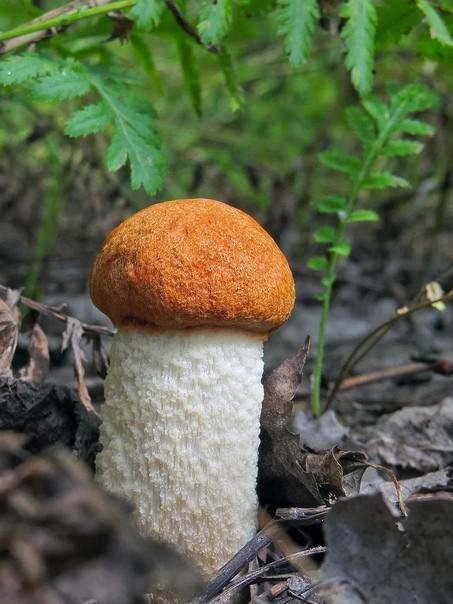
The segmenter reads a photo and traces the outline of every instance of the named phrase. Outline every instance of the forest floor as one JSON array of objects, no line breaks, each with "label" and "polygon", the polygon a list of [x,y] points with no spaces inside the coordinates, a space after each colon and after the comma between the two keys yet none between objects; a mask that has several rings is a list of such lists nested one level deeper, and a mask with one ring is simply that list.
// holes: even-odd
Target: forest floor
[{"label": "forest floor", "polygon": [[[286,528],[286,539],[269,539],[266,544],[255,540],[242,563],[248,563],[251,551],[258,554],[242,579],[233,564],[232,575],[209,585],[203,601],[227,601],[228,595],[249,584],[254,601],[297,602],[448,602],[453,582],[447,563],[452,549],[453,480],[450,469],[453,463],[453,309],[448,303],[443,311],[429,308],[402,316],[353,368],[351,376],[363,375],[365,384],[339,391],[320,420],[311,416],[308,403],[309,377],[314,358],[319,317],[316,274],[303,267],[304,253],[295,253],[292,262],[297,281],[298,301],[292,317],[265,345],[265,364],[268,373],[285,359],[295,355],[309,335],[313,341],[300,385],[294,391],[294,412],[290,429],[297,435],[303,478],[288,471],[288,483],[303,482],[278,495],[262,496],[262,501],[275,516],[277,525]],[[380,225],[355,232],[354,254],[341,267],[330,319],[326,353],[325,386],[331,387],[351,352],[378,327],[395,317],[395,310],[426,299],[426,284],[440,281],[444,291],[453,290],[453,249],[447,224],[435,234],[416,207],[409,221],[406,212],[389,211]],[[45,260],[40,281],[41,301],[87,324],[109,324],[92,305],[87,294],[88,269],[105,232],[125,213],[124,207],[107,214],[95,198],[79,213],[72,209],[65,218],[51,255]],[[5,202],[0,233],[0,284],[13,288],[23,287],[32,255],[33,211],[27,197],[14,207]],[[40,322],[50,346],[50,370],[44,383],[75,387],[72,347],[61,353],[63,323],[42,315]],[[132,549],[138,560],[148,557],[149,566],[158,564],[136,537],[122,534],[128,545],[116,541],[107,565],[89,578],[95,582],[122,564],[115,553]],[[132,604],[144,583],[143,575],[137,578],[137,561],[120,596],[98,592],[100,602],[107,596],[110,603]],[[102,380],[93,368],[91,347],[81,337],[79,344],[87,360],[85,382],[96,406],[102,399]],[[15,372],[28,362],[28,334],[21,333],[13,364]],[[18,451],[24,443],[0,443],[0,453]],[[50,474],[69,462],[47,458]],[[92,463],[95,450],[81,443],[82,457]],[[304,364],[293,360],[292,370],[300,376]],[[387,378],[373,382],[372,373],[383,370]],[[188,575],[183,562],[173,560],[183,577]],[[12,602],[32,603],[33,599],[8,599]],[[2,419],[0,410],[0,426],[15,427]],[[88,440],[96,438],[93,425]],[[69,468],[70,479],[80,480]]]}]

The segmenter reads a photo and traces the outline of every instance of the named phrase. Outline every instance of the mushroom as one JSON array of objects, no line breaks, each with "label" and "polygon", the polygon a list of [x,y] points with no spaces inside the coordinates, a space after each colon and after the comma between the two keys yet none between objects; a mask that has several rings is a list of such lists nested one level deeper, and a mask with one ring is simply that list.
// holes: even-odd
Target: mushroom
[{"label": "mushroom", "polygon": [[269,333],[287,320],[294,303],[294,281],[286,259],[268,233],[249,215],[224,203],[207,199],[189,199],[156,203],[129,217],[108,235],[91,271],[91,293],[94,302],[118,327],[112,343],[110,368],[105,383],[105,403],[102,409],[101,441],[104,449],[97,457],[97,477],[106,488],[129,498],[135,504],[137,525],[143,533],[172,544],[195,561],[208,578],[253,536],[256,526],[257,499],[256,492],[257,463],[262,396],[263,343]]}]

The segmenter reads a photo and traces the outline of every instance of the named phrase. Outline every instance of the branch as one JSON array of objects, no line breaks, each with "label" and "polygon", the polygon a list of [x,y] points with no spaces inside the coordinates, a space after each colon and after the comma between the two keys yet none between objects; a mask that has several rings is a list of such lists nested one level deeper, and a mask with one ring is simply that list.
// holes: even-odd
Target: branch
[{"label": "branch", "polygon": [[[134,6],[137,0],[72,0],[72,1],[56,9],[49,11],[30,21],[6,32],[0,32],[0,55],[17,49],[22,46],[31,44],[53,36],[63,31],[70,25],[81,20],[123,10]],[[205,44],[194,27],[189,23],[177,5],[171,0],[165,0],[165,4],[174,17],[178,26],[198,44],[210,52],[218,53],[219,49],[215,46]]]},{"label": "branch", "polygon": [[203,47],[210,52],[217,53],[219,52],[219,48],[213,45],[206,45],[201,38],[196,30],[186,19],[182,13],[177,5],[171,0],[165,0],[165,3],[170,12],[172,13],[176,22],[182,30],[186,33],[198,44]]},{"label": "branch", "polygon": [[134,5],[136,0],[119,0],[112,2],[109,0],[74,0],[56,9],[49,11],[30,21],[6,32],[0,32],[0,54],[4,54],[25,45],[33,43],[51,37],[64,30],[69,25],[73,23],[90,17],[102,15],[114,10],[124,9]]},{"label": "branch", "polygon": [[[340,370],[324,407],[324,411],[328,409],[337,393],[340,389],[343,381],[354,367],[384,336],[398,321],[411,315],[417,311],[432,307],[439,302],[445,302],[453,300],[453,290],[434,300],[426,300],[422,302],[416,302],[412,305],[404,308],[395,316],[381,324],[364,337],[356,346],[348,357]],[[450,276],[450,270],[441,276],[443,280],[446,276]]]},{"label": "branch", "polygon": [[[70,322],[71,320],[76,321],[78,320],[62,312],[60,308],[54,307],[40,303],[29,298],[21,295],[17,302],[39,313],[53,318],[59,321],[66,323]],[[93,325],[80,322],[80,324],[85,334],[91,336],[96,335],[113,336],[115,331],[101,325]],[[0,284],[0,294],[7,294],[12,290]]]}]

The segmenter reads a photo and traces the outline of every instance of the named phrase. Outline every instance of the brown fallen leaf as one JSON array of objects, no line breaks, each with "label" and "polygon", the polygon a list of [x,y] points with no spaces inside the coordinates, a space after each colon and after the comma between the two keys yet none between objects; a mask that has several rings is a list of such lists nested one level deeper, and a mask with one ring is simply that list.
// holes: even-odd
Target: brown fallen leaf
[{"label": "brown fallen leaf", "polygon": [[354,491],[368,465],[363,454],[353,451],[346,451],[336,448],[318,451],[302,450],[300,444],[300,437],[292,432],[292,401],[300,381],[309,349],[309,340],[291,357],[287,359],[263,380],[265,392],[261,420],[261,442],[259,451],[258,480],[257,488],[260,504],[271,508],[314,507],[329,503]]},{"label": "brown fallen leaf", "polygon": [[29,363],[19,371],[20,380],[35,382],[43,382],[48,373],[50,360],[48,342],[47,337],[38,322],[35,321],[29,336],[28,350],[30,356]]},{"label": "brown fallen leaf", "polygon": [[20,292],[15,290],[8,290],[7,295],[5,300],[0,298],[0,376],[8,377],[12,375],[11,365],[17,345],[21,320],[19,311],[17,307],[17,303],[20,297]]},{"label": "brown fallen leaf", "polygon": [[85,356],[81,346],[81,340],[84,334],[83,324],[80,321],[71,317],[67,317],[66,327],[62,335],[62,352],[66,350],[70,347],[73,354],[73,365],[77,383],[79,398],[89,412],[97,414],[91,400],[85,380],[85,370],[84,368]]}]

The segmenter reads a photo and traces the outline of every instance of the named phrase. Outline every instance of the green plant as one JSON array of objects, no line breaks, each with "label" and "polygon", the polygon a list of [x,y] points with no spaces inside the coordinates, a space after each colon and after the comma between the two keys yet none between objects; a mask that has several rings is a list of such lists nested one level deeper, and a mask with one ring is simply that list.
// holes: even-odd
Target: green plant
[{"label": "green plant", "polygon": [[[259,39],[259,33],[264,27],[271,36],[280,35],[292,68],[301,68],[308,58],[321,23],[338,20],[340,35],[335,42],[337,52],[342,51],[354,86],[360,94],[367,94],[372,88],[376,49],[384,36],[386,45],[397,44],[402,35],[428,24],[434,45],[453,46],[448,3],[417,0],[415,6],[408,0],[347,0],[335,2],[323,2],[316,0],[224,0],[199,2],[163,0],[80,0],[55,7],[53,2],[43,3],[53,10],[41,14],[30,0],[5,0],[0,7],[0,54],[16,51],[32,41],[41,42],[37,51],[7,57],[0,60],[0,83],[13,91],[25,87],[35,99],[68,105],[73,114],[66,122],[65,131],[68,136],[77,137],[107,132],[111,140],[106,157],[107,167],[114,172],[129,162],[132,189],[143,187],[150,195],[162,188],[167,164],[158,134],[156,112],[140,70],[123,51],[106,44],[110,40],[120,39],[130,45],[156,88],[157,69],[150,49],[154,41],[150,34],[176,41],[186,89],[197,116],[202,114],[203,76],[200,69],[200,50],[205,51],[220,69],[231,98],[231,108],[235,111],[243,106],[243,93],[234,65],[235,42],[240,38],[250,44]],[[80,106],[80,102],[67,102],[89,96],[88,104]]]},{"label": "green plant", "polygon": [[407,138],[407,136],[428,136],[433,134],[433,128],[429,123],[413,118],[413,114],[424,111],[432,107],[437,101],[436,95],[424,86],[411,85],[392,93],[387,104],[376,97],[368,97],[363,100],[363,107],[350,107],[347,113],[347,119],[350,127],[361,142],[363,152],[359,155],[354,155],[333,149],[320,153],[320,161],[327,167],[346,175],[350,182],[349,193],[345,196],[329,196],[321,198],[316,207],[319,213],[332,214],[336,217],[336,224],[323,225],[314,235],[314,240],[318,243],[327,245],[326,255],[309,258],[308,267],[322,272],[322,291],[319,296],[322,304],[318,344],[312,388],[312,410],[317,415],[321,415],[321,380],[323,365],[325,340],[333,288],[336,278],[338,261],[351,253],[351,245],[345,235],[348,225],[355,223],[376,221],[380,219],[377,212],[368,208],[358,207],[362,190],[383,189],[389,187],[406,187],[410,184],[403,178],[383,169],[383,164],[374,170],[378,161],[385,163],[388,158],[405,156],[420,153],[422,145],[419,141]]}]

